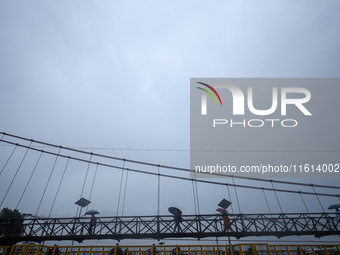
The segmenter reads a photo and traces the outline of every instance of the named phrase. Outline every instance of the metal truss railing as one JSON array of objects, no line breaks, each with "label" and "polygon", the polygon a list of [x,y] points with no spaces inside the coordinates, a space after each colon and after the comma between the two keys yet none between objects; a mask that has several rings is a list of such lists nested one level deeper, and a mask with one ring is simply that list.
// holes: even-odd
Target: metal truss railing
[{"label": "metal truss railing", "polygon": [[[13,245],[11,250],[9,246],[0,246],[0,250],[2,250],[3,254],[12,255],[97,255],[270,255],[321,255],[338,255],[340,251],[340,244],[276,244],[260,243],[238,243],[240,244],[226,245],[151,245],[144,245],[138,246],[134,245],[112,246],[88,246],[84,245],[78,246],[48,246],[40,244],[25,244]],[[232,254],[230,253],[230,249],[232,250]]]},{"label": "metal truss railing", "polygon": [[237,238],[249,236],[275,236],[280,237],[294,235],[313,235],[317,237],[328,235],[340,235],[340,224],[333,214],[322,213],[296,214],[290,213],[285,214],[229,214],[229,224],[224,231],[224,226],[225,222],[221,215],[191,215],[183,216],[183,220],[178,224],[175,223],[172,216],[148,216],[98,217],[95,225],[90,231],[90,218],[38,218],[24,219],[22,223],[23,229],[23,233],[19,236],[12,231],[18,223],[5,221],[0,221],[1,228],[7,230],[3,233],[0,239],[9,239],[19,241],[69,240],[74,240],[81,241],[87,239],[134,239],[149,238],[160,239],[170,237],[192,237],[197,238],[225,236],[233,236]]}]

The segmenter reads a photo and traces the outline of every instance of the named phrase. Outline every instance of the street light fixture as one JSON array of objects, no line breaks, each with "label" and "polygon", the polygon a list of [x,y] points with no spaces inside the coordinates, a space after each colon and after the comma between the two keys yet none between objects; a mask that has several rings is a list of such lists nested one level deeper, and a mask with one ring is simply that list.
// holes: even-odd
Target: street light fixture
[{"label": "street light fixture", "polygon": [[[92,202],[84,198],[80,198],[79,200],[74,203],[80,207],[79,216],[78,216],[80,219],[81,212],[84,207],[88,206],[88,205]],[[72,240],[72,242],[70,250],[70,255],[72,255],[72,251],[74,243],[74,240]],[[75,228],[76,220],[75,218],[74,228]],[[76,212],[76,216],[77,218],[77,214]]]},{"label": "street light fixture", "polygon": [[[217,205],[220,207],[224,208],[225,210],[233,203],[229,201],[224,198],[223,198],[221,202]],[[228,236],[228,240],[229,246],[230,254],[233,255],[232,248],[232,246],[230,236]],[[218,243],[217,239],[218,240],[216,236],[217,245]]]},{"label": "street light fixture", "polygon": [[80,217],[82,208],[86,207],[87,206],[92,202],[84,198],[80,198],[79,200],[75,202],[75,204],[81,207],[79,214],[79,218]]}]

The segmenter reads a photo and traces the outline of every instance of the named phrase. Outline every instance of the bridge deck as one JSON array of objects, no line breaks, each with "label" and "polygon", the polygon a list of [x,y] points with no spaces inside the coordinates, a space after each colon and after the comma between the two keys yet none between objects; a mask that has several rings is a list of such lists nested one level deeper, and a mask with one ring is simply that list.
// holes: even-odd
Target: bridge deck
[{"label": "bridge deck", "polygon": [[230,227],[224,231],[224,222],[221,215],[191,215],[183,216],[183,220],[177,227],[172,216],[150,216],[98,217],[96,224],[92,229],[92,233],[90,233],[90,218],[37,218],[27,219],[23,220],[24,232],[21,236],[16,236],[13,232],[17,223],[13,222],[9,223],[4,221],[0,221],[0,225],[7,224],[6,231],[7,238],[1,236],[0,240],[9,238],[18,241],[33,241],[40,242],[46,240],[74,240],[81,241],[87,239],[133,239],[150,238],[159,239],[171,237],[190,237],[197,238],[227,236],[233,236],[237,238],[249,236],[274,236],[278,237],[296,235],[313,235],[317,237],[328,235],[340,235],[340,222],[335,218],[334,214],[320,213],[312,213],[308,214],[233,214],[229,215]]}]

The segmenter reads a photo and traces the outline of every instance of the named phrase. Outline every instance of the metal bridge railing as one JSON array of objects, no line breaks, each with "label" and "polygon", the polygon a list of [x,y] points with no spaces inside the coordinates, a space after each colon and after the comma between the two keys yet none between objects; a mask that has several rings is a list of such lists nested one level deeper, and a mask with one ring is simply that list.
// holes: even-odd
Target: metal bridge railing
[{"label": "metal bridge railing", "polygon": [[[225,245],[180,245],[172,246],[166,245],[144,246],[118,246],[124,252],[118,254],[117,250],[117,246],[75,246],[71,248],[70,246],[50,246],[30,244],[24,244],[22,245],[14,245],[11,250],[10,248],[5,246],[0,246],[3,255],[225,255],[229,255],[229,246]],[[242,244],[236,244],[232,245],[233,255],[339,255],[340,251],[340,244],[316,244],[312,245],[304,244],[298,244],[276,245],[264,243],[253,244],[251,243],[246,243]],[[153,251],[155,246],[156,252]],[[113,247],[115,251],[112,253]]]},{"label": "metal bridge railing", "polygon": [[323,213],[293,214],[285,213],[287,214],[229,214],[229,228],[224,230],[224,222],[221,215],[191,215],[183,216],[183,222],[176,224],[172,216],[150,216],[98,217],[96,225],[90,228],[90,218],[47,218],[43,219],[39,218],[26,219],[21,222],[24,232],[19,236],[11,232],[14,226],[19,223],[0,220],[0,225],[9,233],[4,233],[0,240],[8,238],[15,241],[27,241],[40,242],[46,240],[74,240],[81,241],[87,239],[131,239],[150,238],[159,239],[173,237],[190,237],[197,238],[227,236],[233,236],[237,238],[249,236],[274,236],[278,237],[296,235],[313,235],[317,237],[328,235],[340,235],[340,223],[336,218],[334,214]]}]

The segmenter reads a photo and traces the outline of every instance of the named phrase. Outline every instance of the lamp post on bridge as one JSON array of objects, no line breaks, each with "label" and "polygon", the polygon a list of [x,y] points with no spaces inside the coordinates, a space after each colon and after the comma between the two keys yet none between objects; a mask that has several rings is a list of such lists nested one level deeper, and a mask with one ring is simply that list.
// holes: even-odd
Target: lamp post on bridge
[{"label": "lamp post on bridge", "polygon": [[80,210],[78,218],[79,217],[80,217],[82,209],[87,206],[92,202],[84,198],[80,198],[79,200],[74,203],[79,206],[80,206]]},{"label": "lamp post on bridge", "polygon": [[[226,209],[232,204],[231,202],[225,199],[221,199],[223,200],[217,205],[222,208],[223,208],[226,213],[227,213]],[[228,240],[230,255],[233,255],[231,239],[230,240],[230,236],[228,236]],[[224,231],[226,231],[226,226],[224,222]],[[216,241],[218,246],[218,240],[216,236]],[[220,208],[215,211],[219,211],[221,212]],[[229,219],[228,220],[229,222]],[[230,222],[229,223],[230,225]],[[231,229],[231,226],[230,227]]]},{"label": "lamp post on bridge", "polygon": [[[79,200],[74,203],[79,206],[78,208],[78,210],[80,206],[80,210],[79,213],[78,218],[80,218],[82,209],[87,206],[92,202],[84,198],[80,198]],[[72,255],[72,251],[74,243],[74,240],[72,240],[72,242],[70,250],[70,255]],[[73,227],[73,231],[72,231],[74,235],[74,231],[76,223],[77,214],[76,212],[75,222]]]}]

